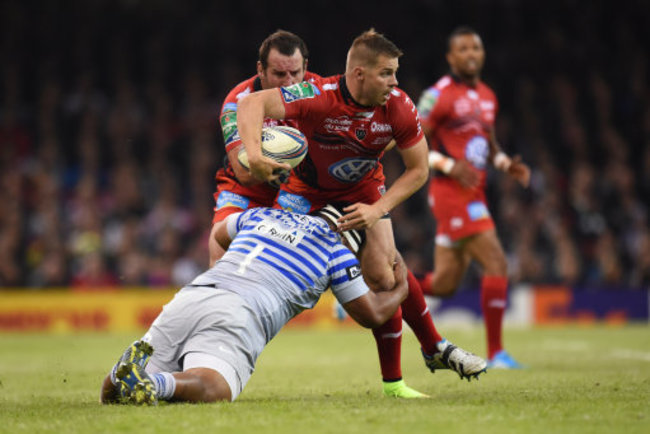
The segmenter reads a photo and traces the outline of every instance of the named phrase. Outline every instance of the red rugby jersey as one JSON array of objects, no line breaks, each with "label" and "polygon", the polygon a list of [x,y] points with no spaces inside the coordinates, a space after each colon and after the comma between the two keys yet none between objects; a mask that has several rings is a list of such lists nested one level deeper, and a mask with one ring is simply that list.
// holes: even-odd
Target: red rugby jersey
[{"label": "red rugby jersey", "polygon": [[[240,83],[231,90],[226,97],[222,106],[219,118],[224,140],[226,151],[227,152],[241,144],[241,140],[237,128],[237,110],[239,100],[252,92],[262,90],[261,81],[258,75],[256,75]],[[238,189],[237,193],[252,197],[262,197],[275,194],[278,190],[266,183],[246,187],[242,186]],[[277,120],[266,118],[263,124],[264,127],[279,125],[285,125],[297,128],[297,122],[291,119]],[[221,176],[225,176],[236,181],[236,177],[228,158],[225,159],[224,167],[217,172],[217,177]],[[314,73],[307,71],[305,74],[304,79],[308,81],[312,81],[320,76]]]},{"label": "red rugby jersey", "polygon": [[295,174],[310,186],[328,190],[347,190],[352,185],[382,169],[379,161],[388,143],[395,138],[398,147],[405,150],[422,140],[423,134],[414,104],[402,90],[395,88],[384,106],[368,107],[360,105],[354,101],[346,85],[345,76],[337,75],[329,77],[317,79],[310,83],[305,82],[279,89],[285,106],[286,118],[297,120],[308,141],[308,156],[295,170]]},{"label": "red rugby jersey", "polygon": [[497,99],[493,91],[481,81],[473,87],[450,75],[445,75],[434,85],[423,92],[417,106],[422,124],[431,128],[433,132],[430,142],[431,148],[456,159],[465,159],[481,172],[481,187],[485,186],[487,159],[489,155],[489,138],[498,109]]}]

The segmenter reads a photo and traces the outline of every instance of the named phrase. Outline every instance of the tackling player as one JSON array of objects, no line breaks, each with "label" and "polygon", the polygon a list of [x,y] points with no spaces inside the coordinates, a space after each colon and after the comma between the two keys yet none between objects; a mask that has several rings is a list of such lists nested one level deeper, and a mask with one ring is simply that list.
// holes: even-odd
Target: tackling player
[{"label": "tackling player", "polygon": [[[251,94],[239,103],[238,128],[248,155],[251,173],[260,180],[273,181],[277,179],[277,171],[290,169],[287,165],[262,156],[260,140],[263,118],[296,119],[309,142],[308,155],[294,171],[286,184],[281,185],[277,201],[278,207],[307,214],[331,202],[347,204],[344,215],[338,220],[340,230],[366,229],[367,244],[361,259],[363,276],[374,291],[387,290],[394,286],[393,264],[397,257],[389,211],[418,190],[428,178],[426,139],[421,130],[415,107],[407,95],[397,87],[396,75],[402,53],[392,42],[373,30],[369,30],[355,39],[348,53],[345,74]],[[379,350],[385,394],[389,396],[418,397],[423,395],[407,387],[402,380],[400,359],[402,315],[419,339],[427,366],[433,371],[440,367],[433,361],[435,355],[443,353],[450,344],[438,334],[430,316],[417,280],[408,272],[409,296],[393,318],[381,327],[373,330]],[[384,185],[385,178],[380,160],[387,145],[394,140],[406,169],[387,191]]]},{"label": "tackling player", "polygon": [[529,184],[530,169],[516,157],[511,159],[501,149],[494,133],[494,122],[499,106],[494,92],[479,79],[485,55],[481,37],[472,28],[460,27],[449,35],[447,57],[451,72],[423,93],[418,105],[423,129],[432,147],[429,156],[430,167],[436,171],[429,187],[429,199],[432,212],[437,222],[436,242],[434,256],[435,272],[427,275],[422,282],[423,290],[437,296],[451,295],[455,292],[471,260],[475,260],[484,268],[481,284],[481,303],[487,334],[488,368],[517,368],[521,366],[502,348],[502,322],[507,300],[507,262],[486,203],[485,186],[487,164],[491,162],[497,169],[511,175],[525,187]]},{"label": "tackling player", "polygon": [[293,316],[315,305],[321,295],[329,287],[351,317],[364,327],[376,327],[391,317],[407,294],[404,268],[399,266],[394,270],[398,278],[392,290],[376,293],[369,291],[361,276],[358,261],[351,250],[361,246],[359,234],[338,234],[331,229],[336,227],[327,209],[316,217],[267,208],[256,208],[228,216],[216,232],[216,238],[226,253],[211,269],[197,277],[168,303],[142,339],[129,346],[103,382],[101,393],[101,403],[156,404],[158,399],[192,402],[234,401],[243,389],[254,370],[257,358],[265,346]]},{"label": "tackling player", "polygon": [[[225,253],[214,238],[214,234],[222,224],[223,220],[230,214],[250,208],[264,206],[273,206],[278,188],[254,178],[238,162],[237,155],[242,146],[237,129],[237,111],[239,100],[252,92],[284,86],[288,86],[306,80],[311,80],[318,75],[307,72],[308,54],[307,46],[301,38],[288,31],[278,30],[263,41],[260,47],[256,75],[238,84],[227,95],[221,109],[220,122],[228,158],[223,168],[217,171],[215,178],[218,186],[214,195],[215,204],[212,231],[209,241],[210,266]],[[264,126],[285,125],[296,127],[295,121],[264,119]]]}]

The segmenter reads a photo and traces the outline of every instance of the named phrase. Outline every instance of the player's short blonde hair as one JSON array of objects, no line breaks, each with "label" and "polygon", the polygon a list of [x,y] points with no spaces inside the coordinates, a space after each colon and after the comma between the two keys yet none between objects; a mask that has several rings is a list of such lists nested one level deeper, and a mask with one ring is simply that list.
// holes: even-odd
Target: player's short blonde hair
[{"label": "player's short blonde hair", "polygon": [[380,33],[376,32],[373,27],[355,38],[348,53],[347,65],[354,65],[373,66],[377,63],[379,55],[383,55],[390,58],[400,58],[404,53],[392,42]]}]

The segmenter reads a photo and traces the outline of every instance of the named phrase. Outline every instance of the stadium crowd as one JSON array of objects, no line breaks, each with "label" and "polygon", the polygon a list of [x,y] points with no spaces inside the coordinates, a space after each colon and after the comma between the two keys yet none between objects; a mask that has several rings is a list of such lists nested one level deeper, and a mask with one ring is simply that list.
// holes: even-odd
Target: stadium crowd
[{"label": "stadium crowd", "polygon": [[[493,173],[488,182],[489,203],[508,257],[512,283],[561,284],[597,288],[644,287],[650,285],[650,29],[650,7],[637,2],[612,5],[599,0],[584,9],[579,2],[519,3],[503,0],[494,2],[422,0],[400,4],[379,0],[373,16],[359,4],[345,4],[345,13],[358,18],[337,24],[337,32],[329,32],[326,17],[295,13],[288,17],[280,11],[253,1],[230,2],[98,1],[56,2],[5,1],[0,9],[0,287],[40,287],[126,285],[175,286],[184,284],[207,267],[215,171],[221,166],[225,154],[217,120],[220,105],[230,87],[253,74],[257,47],[267,34],[281,27],[299,34],[311,48],[310,69],[323,75],[342,72],[330,69],[342,63],[350,37],[372,25],[395,41],[405,52],[399,74],[400,86],[414,99],[445,70],[445,35],[458,24],[472,24],[483,37],[487,55],[484,78],[500,98],[497,135],[508,154],[520,154],[533,170],[531,187],[525,191],[510,178]],[[393,212],[396,244],[414,272],[431,268],[434,228],[424,188]],[[389,182],[401,171],[399,156],[391,152],[382,159]],[[403,23],[420,30],[404,32]]]}]

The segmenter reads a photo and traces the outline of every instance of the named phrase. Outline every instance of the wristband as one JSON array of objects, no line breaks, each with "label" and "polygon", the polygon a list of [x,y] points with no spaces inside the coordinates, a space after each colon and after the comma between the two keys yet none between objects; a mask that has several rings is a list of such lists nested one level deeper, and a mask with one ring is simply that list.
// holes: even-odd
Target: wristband
[{"label": "wristband", "polygon": [[504,152],[500,151],[494,156],[493,161],[494,166],[498,169],[505,172],[509,169],[512,162],[510,158]]},{"label": "wristband", "polygon": [[429,167],[432,169],[436,169],[441,171],[446,174],[449,174],[453,168],[455,161],[452,157],[447,157],[436,151],[430,151],[428,157]]}]

